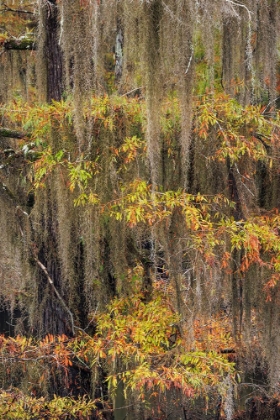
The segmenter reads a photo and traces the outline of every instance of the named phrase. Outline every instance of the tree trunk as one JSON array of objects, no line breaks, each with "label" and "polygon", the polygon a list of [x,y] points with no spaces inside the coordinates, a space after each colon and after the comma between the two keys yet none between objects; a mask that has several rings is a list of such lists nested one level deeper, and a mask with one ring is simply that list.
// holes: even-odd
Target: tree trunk
[{"label": "tree trunk", "polygon": [[53,3],[53,7],[52,7],[47,11],[46,26],[46,43],[45,47],[47,63],[47,84],[48,88],[47,95],[47,101],[49,102],[53,99],[59,101],[61,98],[63,88],[62,81],[62,54],[60,46],[58,40],[59,18],[58,13],[58,9],[56,5],[56,0],[54,0],[49,3]]},{"label": "tree trunk", "polygon": [[53,100],[59,101],[61,98],[63,90],[63,76],[62,53],[59,43],[59,35],[58,37],[60,26],[59,13],[56,0],[52,0],[47,2],[41,2],[40,11],[39,32],[38,61],[39,90],[41,90],[42,100],[43,101],[51,102]]}]

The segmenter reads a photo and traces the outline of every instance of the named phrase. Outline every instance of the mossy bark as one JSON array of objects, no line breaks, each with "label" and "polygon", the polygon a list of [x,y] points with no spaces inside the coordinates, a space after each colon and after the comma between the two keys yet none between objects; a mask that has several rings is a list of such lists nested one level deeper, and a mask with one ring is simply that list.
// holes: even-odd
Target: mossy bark
[{"label": "mossy bark", "polygon": [[34,39],[27,36],[24,36],[18,39],[14,38],[7,39],[3,44],[5,50],[35,50],[36,48],[36,44]]},{"label": "mossy bark", "polygon": [[8,138],[21,139],[25,138],[30,137],[30,134],[7,128],[1,127],[0,128],[0,138]]}]

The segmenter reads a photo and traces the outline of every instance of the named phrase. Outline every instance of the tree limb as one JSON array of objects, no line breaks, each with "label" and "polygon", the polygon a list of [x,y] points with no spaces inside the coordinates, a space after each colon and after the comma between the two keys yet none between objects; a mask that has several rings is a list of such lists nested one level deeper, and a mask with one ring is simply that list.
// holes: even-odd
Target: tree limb
[{"label": "tree limb", "polygon": [[34,12],[28,11],[29,10],[15,9],[11,8],[11,7],[4,3],[3,6],[4,6],[3,9],[0,10],[0,12],[10,12],[19,14],[20,13],[25,14],[29,14],[34,15]]},{"label": "tree limb", "polygon": [[[75,336],[75,329],[74,318],[72,313],[61,295],[57,289],[52,278],[50,276],[46,267],[38,258],[37,253],[38,255],[38,251],[36,245],[37,244],[31,243],[30,249],[32,254],[32,256],[37,264],[41,269],[44,273],[51,287],[58,299],[61,305],[68,314],[70,319],[71,329],[73,336]],[[31,220],[30,219],[29,215],[18,206],[17,207],[17,211],[21,213],[28,218],[31,228],[32,228]],[[23,237],[23,233],[21,230],[21,234]]]},{"label": "tree limb", "polygon": [[25,132],[22,132],[15,130],[3,127],[0,127],[0,138],[3,137],[9,138],[22,139],[28,137],[30,137],[30,134]]},{"label": "tree limb", "polygon": [[35,252],[33,252],[33,257],[37,264],[42,270],[45,274],[49,283],[51,286],[58,299],[65,310],[68,314],[70,319],[72,333],[74,337],[75,335],[75,328],[73,316],[72,312],[70,310],[66,304],[64,300],[55,286],[53,281],[51,277],[50,277],[46,267],[45,266],[37,257],[35,254]]},{"label": "tree limb", "polygon": [[36,44],[34,40],[34,39],[29,36],[26,35],[19,38],[15,38],[13,37],[6,39],[3,43],[4,50],[35,50],[36,48]]}]

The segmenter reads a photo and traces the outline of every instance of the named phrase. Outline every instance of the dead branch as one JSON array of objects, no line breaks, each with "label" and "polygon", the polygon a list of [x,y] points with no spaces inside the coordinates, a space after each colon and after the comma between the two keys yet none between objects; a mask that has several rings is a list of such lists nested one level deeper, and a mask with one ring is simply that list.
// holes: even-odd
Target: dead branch
[{"label": "dead branch", "polygon": [[[57,289],[52,278],[51,278],[45,265],[38,259],[36,245],[32,244],[31,245],[30,249],[31,249],[32,256],[37,264],[41,269],[44,273],[51,287],[59,301],[61,305],[68,314],[70,319],[71,329],[73,336],[75,336],[75,329],[74,318],[72,313],[61,295]],[[19,207],[17,207],[17,211],[20,211],[24,216],[28,217],[31,227],[32,229],[32,226],[30,218],[28,214]],[[23,237],[23,231],[21,234],[22,234]]]},{"label": "dead branch", "polygon": [[63,307],[68,314],[70,319],[72,333],[74,337],[75,333],[75,330],[73,314],[72,313],[66,304],[64,300],[55,286],[53,281],[51,277],[50,277],[46,267],[45,266],[38,258],[35,254],[35,252],[33,252],[33,257],[37,264],[42,270],[46,276],[48,281],[57,297]]},{"label": "dead branch", "polygon": [[0,127],[0,138],[2,137],[18,139],[22,139],[28,137],[30,137],[30,134],[25,132],[22,132],[15,130],[3,127]]},{"label": "dead branch", "polygon": [[0,10],[0,12],[10,12],[20,14],[29,14],[34,15],[34,12],[28,11],[29,10],[18,9],[14,9],[9,6],[8,5],[4,3],[3,5],[3,9]]}]

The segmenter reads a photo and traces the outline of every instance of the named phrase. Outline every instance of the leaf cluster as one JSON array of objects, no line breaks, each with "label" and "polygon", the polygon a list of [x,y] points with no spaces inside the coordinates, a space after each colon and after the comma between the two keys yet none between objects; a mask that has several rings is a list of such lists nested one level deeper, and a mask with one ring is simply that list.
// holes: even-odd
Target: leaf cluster
[{"label": "leaf cluster", "polygon": [[226,374],[234,375],[234,364],[228,361],[226,357],[213,350],[188,349],[185,340],[180,334],[179,326],[180,320],[166,296],[164,296],[159,290],[154,299],[147,303],[143,301],[141,293],[125,298],[115,299],[108,307],[108,312],[97,317],[97,329],[96,336],[89,340],[79,349],[79,357],[85,358],[94,365],[102,363],[109,372],[107,380],[111,392],[115,391],[120,380],[124,384],[126,393],[130,391],[137,390],[143,400],[147,399],[147,394],[156,395],[172,388],[180,389],[187,396],[201,395],[208,386],[220,386]]}]

